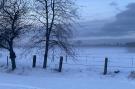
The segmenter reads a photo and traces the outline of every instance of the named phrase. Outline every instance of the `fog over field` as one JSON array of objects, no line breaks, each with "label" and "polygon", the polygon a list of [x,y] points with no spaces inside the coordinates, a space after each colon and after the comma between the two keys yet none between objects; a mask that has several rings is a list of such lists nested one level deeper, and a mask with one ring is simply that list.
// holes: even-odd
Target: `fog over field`
[{"label": "fog over field", "polygon": [[[130,0],[129,1],[125,0],[124,2],[119,1],[119,0],[115,2],[110,0],[109,0],[106,2],[105,0],[102,2],[99,1],[98,3],[95,1],[91,2],[90,6],[92,4],[97,6],[96,8],[99,8],[99,10],[95,10],[94,5],[93,8],[88,12],[87,13],[91,13],[89,17],[88,15],[84,15],[82,12],[81,14],[85,16],[88,19],[84,20],[84,19],[79,22],[76,27],[76,29],[74,33],[75,35],[74,39],[76,40],[80,40],[85,42],[86,44],[86,41],[97,43],[114,43],[118,43],[134,42],[135,25],[135,17],[134,19],[135,13],[135,5],[134,1]],[[89,6],[86,6],[82,8],[87,8],[87,10]],[[98,6],[99,5],[103,5],[101,4],[105,5],[102,7]],[[107,9],[103,9],[106,8],[107,6]],[[105,2],[104,4],[102,3]],[[83,2],[82,5],[83,7]],[[87,1],[89,2],[91,1]],[[94,19],[91,19],[92,18]]]}]

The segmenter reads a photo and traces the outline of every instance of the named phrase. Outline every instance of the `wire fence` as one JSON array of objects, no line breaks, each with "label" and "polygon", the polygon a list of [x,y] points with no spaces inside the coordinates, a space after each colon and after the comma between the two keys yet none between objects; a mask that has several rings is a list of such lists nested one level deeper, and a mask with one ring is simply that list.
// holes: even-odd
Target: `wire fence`
[{"label": "wire fence", "polygon": [[[108,58],[108,69],[124,69],[131,70],[135,69],[135,59],[134,55],[133,57],[128,56],[124,56],[120,57],[118,55],[113,57],[96,56],[89,56],[87,55],[83,56],[85,55],[81,56],[79,55],[75,57],[75,58],[67,56],[64,57],[64,62],[62,63],[66,66],[72,66],[76,67],[74,66],[78,67],[76,66],[91,67],[99,68],[103,69],[104,67],[105,62],[105,58]],[[54,60],[54,61],[50,63],[51,65],[51,63],[57,65],[58,65],[59,61],[60,60]],[[59,59],[59,57],[54,57],[57,59]]]},{"label": "wire fence", "polygon": [[[119,55],[111,56],[105,57],[107,56],[96,55],[98,56],[94,55],[76,55],[75,57],[71,57],[66,55],[64,56],[63,57],[64,61],[63,62],[64,67],[66,68],[70,67],[79,68],[84,68],[88,67],[98,69],[103,69],[105,65],[105,58],[108,58],[108,69],[115,70],[120,69],[131,70],[135,69],[135,56]],[[49,58],[47,66],[48,65],[50,67],[54,68],[58,68],[59,64],[60,55],[59,57],[58,55],[52,56],[52,54]],[[22,64],[24,66],[31,66],[32,64],[33,59],[31,55],[30,58],[23,58],[23,60],[17,60],[17,64],[21,65]],[[37,55],[37,66],[42,66],[44,57],[42,56]],[[8,63],[9,62],[9,65],[11,65],[10,60],[9,61],[7,62],[5,62],[8,66]],[[4,59],[6,59],[6,56],[4,56]]]}]

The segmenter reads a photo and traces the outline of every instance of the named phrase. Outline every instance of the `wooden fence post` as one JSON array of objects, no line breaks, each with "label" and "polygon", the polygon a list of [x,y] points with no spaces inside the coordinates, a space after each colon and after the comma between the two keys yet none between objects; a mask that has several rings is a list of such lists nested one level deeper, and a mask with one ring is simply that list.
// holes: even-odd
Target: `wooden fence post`
[{"label": "wooden fence post", "polygon": [[108,62],[108,58],[105,58],[104,70],[104,75],[108,74],[107,73]]},{"label": "wooden fence post", "polygon": [[9,60],[7,55],[7,66],[9,65],[8,62],[9,64],[8,60]]},{"label": "wooden fence post", "polygon": [[59,66],[59,70],[57,71],[61,72],[62,70],[63,60],[63,56],[61,56],[60,59]]},{"label": "wooden fence post", "polygon": [[36,55],[33,55],[33,62],[32,67],[35,68],[36,66]]}]

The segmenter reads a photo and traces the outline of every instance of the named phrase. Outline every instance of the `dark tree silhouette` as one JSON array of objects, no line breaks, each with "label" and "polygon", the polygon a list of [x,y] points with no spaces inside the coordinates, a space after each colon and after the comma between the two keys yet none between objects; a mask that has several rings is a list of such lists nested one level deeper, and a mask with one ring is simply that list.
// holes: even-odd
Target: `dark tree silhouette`
[{"label": "dark tree silhouette", "polygon": [[26,4],[27,3],[22,0],[4,0],[0,2],[0,47],[8,50],[9,52],[10,57],[12,65],[12,69],[13,71],[16,67],[16,63],[15,61],[16,55],[14,49],[14,43],[16,42],[15,39],[19,38],[21,34],[22,34],[26,31],[23,29],[25,29],[29,26],[27,25],[26,24],[26,19],[25,19],[28,9],[26,5]]},{"label": "dark tree silhouette", "polygon": [[43,37],[39,41],[39,42],[43,42],[45,47],[45,53],[44,57],[43,68],[46,68],[47,66],[47,61],[49,48],[56,46],[57,46],[63,49],[68,53],[71,51],[69,45],[68,39],[71,37],[72,33],[71,28],[72,30],[72,24],[75,20],[76,16],[77,17],[76,13],[76,9],[75,4],[73,1],[74,0],[34,0],[37,2],[35,6],[36,6],[36,12],[38,15],[36,17],[40,23],[41,23],[43,28],[41,29],[42,33],[44,33]]}]

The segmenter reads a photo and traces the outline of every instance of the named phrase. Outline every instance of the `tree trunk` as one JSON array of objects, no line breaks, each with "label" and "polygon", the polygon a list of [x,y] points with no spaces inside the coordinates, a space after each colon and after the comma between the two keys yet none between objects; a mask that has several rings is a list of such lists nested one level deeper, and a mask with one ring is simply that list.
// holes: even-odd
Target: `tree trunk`
[{"label": "tree trunk", "polygon": [[9,53],[10,51],[10,57],[12,66],[12,70],[15,70],[16,68],[16,60],[15,62],[16,55],[13,49],[13,43],[12,40],[9,44],[10,48]]},{"label": "tree trunk", "polygon": [[46,39],[46,40],[45,53],[44,57],[43,68],[47,68],[47,60],[48,56],[49,44],[49,38]]},{"label": "tree trunk", "polygon": [[49,44],[49,24],[48,11],[48,2],[49,1],[45,0],[45,4],[46,16],[46,39],[45,52],[44,57],[43,68],[46,68],[47,66],[47,60],[48,56]]},{"label": "tree trunk", "polygon": [[12,65],[12,70],[15,70],[16,68],[16,64],[15,60],[16,56],[14,51],[10,51],[10,57]]}]

